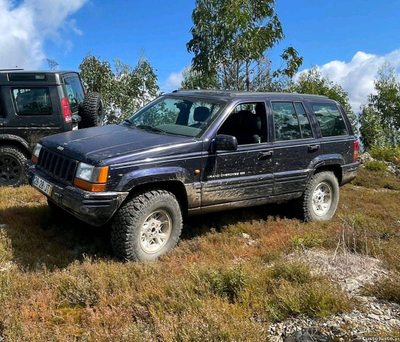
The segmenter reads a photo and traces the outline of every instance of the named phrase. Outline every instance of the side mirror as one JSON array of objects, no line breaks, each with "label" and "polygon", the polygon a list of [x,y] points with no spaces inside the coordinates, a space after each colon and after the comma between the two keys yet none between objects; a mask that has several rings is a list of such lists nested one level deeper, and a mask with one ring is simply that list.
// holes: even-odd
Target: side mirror
[{"label": "side mirror", "polygon": [[229,135],[223,135],[221,134],[216,136],[213,142],[213,151],[219,151],[217,150],[224,151],[233,150],[237,150],[238,144],[236,137]]}]

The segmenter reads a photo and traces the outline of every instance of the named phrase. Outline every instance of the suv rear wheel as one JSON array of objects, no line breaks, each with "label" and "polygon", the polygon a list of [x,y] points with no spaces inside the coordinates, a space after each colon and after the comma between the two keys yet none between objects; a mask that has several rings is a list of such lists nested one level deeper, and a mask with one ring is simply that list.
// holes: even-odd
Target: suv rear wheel
[{"label": "suv rear wheel", "polygon": [[161,255],[169,251],[177,244],[182,228],[182,217],[179,203],[174,195],[168,191],[155,189],[143,192],[136,195],[124,203],[115,215],[112,223],[111,236],[111,241],[114,252],[118,257],[127,260],[155,260]]},{"label": "suv rear wheel", "polygon": [[338,181],[333,172],[325,171],[316,174],[312,176],[303,195],[299,200],[302,211],[305,221],[325,221],[330,219],[335,215],[339,200],[339,188]]},{"label": "suv rear wheel", "polygon": [[27,158],[21,149],[15,146],[8,145],[4,146],[0,146],[0,186],[19,186],[23,184],[26,180],[24,172],[24,168],[25,162]]},{"label": "suv rear wheel", "polygon": [[81,127],[85,128],[97,126],[101,126],[103,124],[104,116],[104,112],[102,96],[99,93],[94,92],[86,94],[83,102],[81,116],[82,116]]}]

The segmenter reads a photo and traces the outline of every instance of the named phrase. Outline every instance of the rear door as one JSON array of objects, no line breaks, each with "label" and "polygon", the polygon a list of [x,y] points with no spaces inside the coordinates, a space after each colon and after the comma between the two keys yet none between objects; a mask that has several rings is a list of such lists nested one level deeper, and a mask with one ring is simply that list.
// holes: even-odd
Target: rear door
[{"label": "rear door", "polygon": [[320,144],[319,140],[315,139],[310,120],[310,116],[302,101],[271,101],[270,106],[272,115],[274,136],[274,195],[281,195],[300,192],[304,191],[307,180],[311,171],[308,168],[312,160],[320,155]]}]

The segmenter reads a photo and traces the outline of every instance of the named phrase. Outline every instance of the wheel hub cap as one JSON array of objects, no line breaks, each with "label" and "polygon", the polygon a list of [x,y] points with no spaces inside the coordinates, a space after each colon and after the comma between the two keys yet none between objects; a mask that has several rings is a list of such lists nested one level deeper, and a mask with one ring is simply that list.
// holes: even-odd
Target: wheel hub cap
[{"label": "wheel hub cap", "polygon": [[171,233],[172,225],[172,221],[170,215],[164,210],[156,210],[151,213],[145,220],[141,228],[140,241],[141,248],[147,253],[155,253],[162,249],[168,241]]},{"label": "wheel hub cap", "polygon": [[312,196],[313,208],[314,213],[318,216],[322,216],[326,214],[329,210],[331,208],[332,202],[332,190],[331,186],[327,183],[325,182],[321,182],[315,189]]}]

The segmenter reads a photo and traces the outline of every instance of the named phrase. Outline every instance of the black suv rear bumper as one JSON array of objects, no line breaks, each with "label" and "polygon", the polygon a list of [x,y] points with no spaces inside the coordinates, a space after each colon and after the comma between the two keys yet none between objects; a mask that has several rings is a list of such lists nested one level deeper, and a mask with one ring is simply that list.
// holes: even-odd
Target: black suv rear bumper
[{"label": "black suv rear bumper", "polygon": [[128,194],[127,192],[104,192],[94,193],[82,190],[75,187],[61,184],[56,182],[43,173],[36,169],[34,164],[29,160],[27,163],[28,170],[29,184],[34,187],[33,182],[34,177],[38,176],[47,182],[52,185],[52,191],[50,195],[45,194],[52,202],[81,220],[93,226],[101,226],[108,222],[117,210]]}]

